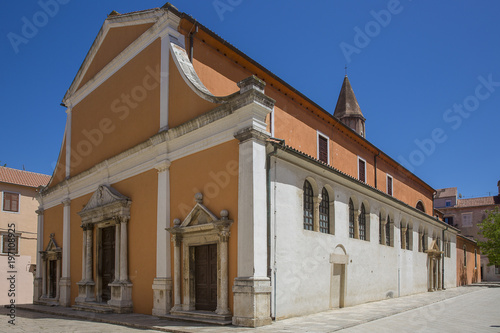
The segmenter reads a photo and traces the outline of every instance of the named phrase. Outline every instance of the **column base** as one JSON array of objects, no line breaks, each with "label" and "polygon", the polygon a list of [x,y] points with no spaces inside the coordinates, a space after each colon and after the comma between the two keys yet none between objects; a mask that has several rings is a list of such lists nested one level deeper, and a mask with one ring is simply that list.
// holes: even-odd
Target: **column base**
[{"label": "column base", "polygon": [[34,281],[33,285],[34,283],[33,301],[35,302],[39,300],[41,298],[42,294],[42,282],[43,284],[42,278],[35,278]]},{"label": "column base", "polygon": [[272,320],[270,316],[271,286],[269,277],[239,277],[235,279],[233,287],[234,303],[234,315],[232,321],[233,325],[249,327],[257,327],[271,324]]},{"label": "column base", "polygon": [[132,283],[129,281],[118,281],[120,282],[115,282],[108,284],[111,288],[111,299],[106,303],[112,307],[114,312],[119,313],[129,313],[133,312],[132,293]]},{"label": "column base", "polygon": [[71,280],[69,277],[65,277],[60,279],[59,284],[60,293],[59,294],[59,305],[67,307],[71,305],[71,294],[70,290],[71,284]]},{"label": "column base", "polygon": [[95,294],[95,282],[91,281],[79,281],[81,282],[77,282],[79,293],[78,297],[75,299],[75,303],[79,303],[94,302],[96,301]]},{"label": "column base", "polygon": [[158,316],[167,315],[169,314],[172,307],[172,278],[155,278],[152,285],[153,293],[153,306],[152,315]]}]

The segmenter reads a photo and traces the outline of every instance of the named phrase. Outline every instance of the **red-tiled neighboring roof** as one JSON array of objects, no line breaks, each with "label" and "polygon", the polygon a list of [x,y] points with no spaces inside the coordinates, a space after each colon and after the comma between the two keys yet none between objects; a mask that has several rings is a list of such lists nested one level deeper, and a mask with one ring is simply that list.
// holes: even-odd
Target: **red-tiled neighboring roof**
[{"label": "red-tiled neighboring roof", "polygon": [[51,176],[43,174],[26,171],[9,168],[0,166],[0,182],[21,185],[31,187],[37,187],[41,185],[47,185],[51,177]]},{"label": "red-tiled neighboring roof", "polygon": [[500,204],[500,194],[499,196],[479,197],[480,198],[459,199],[458,200],[457,206],[460,207],[468,207],[481,206],[496,205]]}]

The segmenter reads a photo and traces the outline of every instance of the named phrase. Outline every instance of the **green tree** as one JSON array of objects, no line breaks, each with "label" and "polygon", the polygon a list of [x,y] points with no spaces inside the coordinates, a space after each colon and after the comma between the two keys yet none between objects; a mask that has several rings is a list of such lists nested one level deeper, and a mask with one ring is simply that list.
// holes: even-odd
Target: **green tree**
[{"label": "green tree", "polygon": [[488,215],[482,222],[478,224],[480,228],[480,234],[486,238],[486,241],[479,241],[478,243],[481,248],[481,254],[488,256],[489,261],[489,265],[500,265],[500,211],[497,206],[494,210],[487,211]]}]

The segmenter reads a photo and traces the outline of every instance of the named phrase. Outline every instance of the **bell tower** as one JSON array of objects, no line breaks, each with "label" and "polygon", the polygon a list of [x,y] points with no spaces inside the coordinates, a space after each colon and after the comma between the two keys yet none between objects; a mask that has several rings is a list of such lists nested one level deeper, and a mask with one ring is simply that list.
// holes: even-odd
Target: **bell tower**
[{"label": "bell tower", "polygon": [[363,137],[366,138],[365,123],[365,119],[361,111],[359,106],[355,95],[353,91],[347,75],[346,74],[343,83],[334,112],[334,116],[338,118],[342,123],[349,127]]}]

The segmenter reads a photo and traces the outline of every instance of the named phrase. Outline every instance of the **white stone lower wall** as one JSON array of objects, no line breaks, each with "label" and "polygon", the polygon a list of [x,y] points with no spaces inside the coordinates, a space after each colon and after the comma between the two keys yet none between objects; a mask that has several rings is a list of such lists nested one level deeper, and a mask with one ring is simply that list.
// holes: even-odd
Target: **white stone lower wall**
[{"label": "white stone lower wall", "polygon": [[[355,192],[344,186],[307,172],[301,168],[284,161],[278,161],[272,174],[276,181],[272,182],[271,234],[276,244],[272,244],[271,261],[276,263],[274,268],[275,284],[273,280],[274,316],[279,319],[318,312],[330,309],[332,296],[331,287],[332,266],[329,255],[337,251],[335,247],[342,246],[349,257],[346,278],[345,307],[391,297],[396,297],[428,291],[427,253],[418,252],[418,224],[423,222],[407,217],[413,224],[413,250],[401,250],[399,224],[402,214],[392,207],[383,207],[386,212],[390,211],[395,217],[394,246],[379,245],[378,215],[382,205],[374,199]],[[320,191],[326,183],[333,188],[335,204],[335,235],[303,230],[303,205],[302,187],[306,177],[313,177]],[[349,197],[354,194],[360,199],[368,203],[370,207],[370,241],[348,238],[348,207]],[[455,238],[451,245],[452,258],[445,258],[445,288],[456,287]],[[434,232],[430,225],[429,234]],[[429,237],[428,244],[432,243]]]}]

